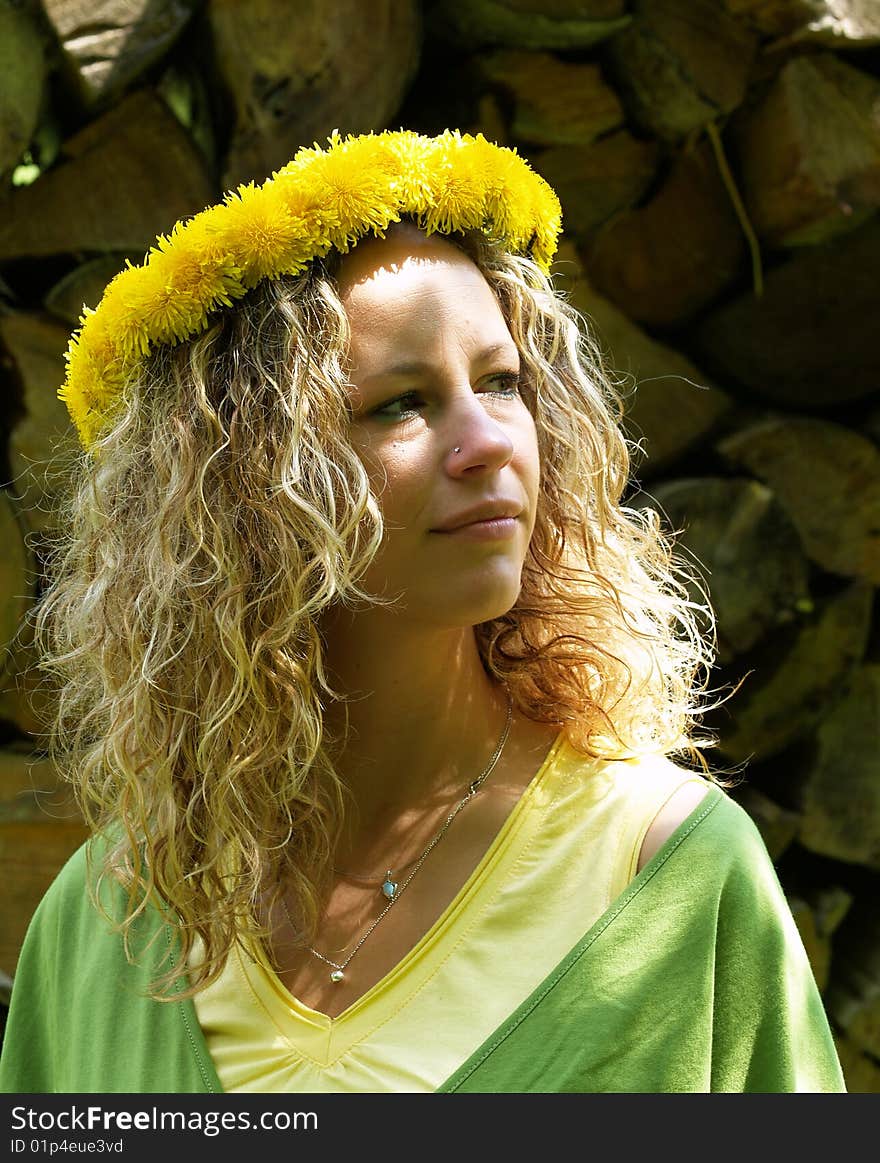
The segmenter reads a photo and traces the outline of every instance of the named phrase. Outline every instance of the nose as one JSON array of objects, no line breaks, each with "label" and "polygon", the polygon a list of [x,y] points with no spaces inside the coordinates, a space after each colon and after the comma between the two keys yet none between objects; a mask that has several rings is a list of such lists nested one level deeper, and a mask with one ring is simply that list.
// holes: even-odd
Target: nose
[{"label": "nose", "polygon": [[478,395],[469,389],[460,407],[456,409],[449,425],[445,427],[446,457],[450,472],[455,473],[481,466],[496,468],[502,467],[512,459],[514,451],[514,443],[507,428],[487,412]]}]

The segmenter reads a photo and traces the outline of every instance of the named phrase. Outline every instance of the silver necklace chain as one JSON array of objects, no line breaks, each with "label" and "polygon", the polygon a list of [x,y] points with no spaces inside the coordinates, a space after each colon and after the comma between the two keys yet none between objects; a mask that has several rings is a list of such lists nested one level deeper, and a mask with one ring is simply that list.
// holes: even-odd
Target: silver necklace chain
[{"label": "silver necklace chain", "polygon": [[[377,885],[382,886],[389,883],[392,872],[392,868],[387,870],[384,878],[371,875],[359,874],[343,870],[333,866],[332,871],[337,875],[347,880],[370,885]],[[410,867],[416,861],[410,861],[396,867],[398,872],[402,871]],[[393,892],[383,894],[389,896],[394,896]],[[395,885],[394,891],[398,891]]]},{"label": "silver necklace chain", "polygon": [[[332,968],[330,980],[335,983],[343,980],[345,969],[408,886],[432,850],[447,832],[453,821],[466,804],[475,796],[496,765],[508,737],[512,720],[513,701],[509,691],[507,691],[507,713],[505,725],[499,742],[489,763],[480,776],[469,784],[464,795],[451,811],[440,829],[416,861],[412,870],[403,882],[395,888],[386,905],[367,929],[349,954],[342,962],[332,960],[310,946],[309,953]],[[286,903],[282,896],[281,901],[284,912],[291,927],[295,928]],[[386,878],[391,877],[388,871]]]}]

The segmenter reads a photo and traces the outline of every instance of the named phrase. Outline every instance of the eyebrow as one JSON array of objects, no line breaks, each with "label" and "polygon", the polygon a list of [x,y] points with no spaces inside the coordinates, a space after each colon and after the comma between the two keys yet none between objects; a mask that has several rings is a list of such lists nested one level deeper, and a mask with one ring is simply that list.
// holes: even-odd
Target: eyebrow
[{"label": "eyebrow", "polygon": [[[422,361],[413,361],[393,364],[364,378],[364,383],[383,378],[417,375],[432,370],[433,364]],[[519,359],[519,352],[515,345],[511,343],[500,342],[488,346],[480,350],[474,358],[474,362],[480,363],[485,362],[498,355],[514,355]]]}]

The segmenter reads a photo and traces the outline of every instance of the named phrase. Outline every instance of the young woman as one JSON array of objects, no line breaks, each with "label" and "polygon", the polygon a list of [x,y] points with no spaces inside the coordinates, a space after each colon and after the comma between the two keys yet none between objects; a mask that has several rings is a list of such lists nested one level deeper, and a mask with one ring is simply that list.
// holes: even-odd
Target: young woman
[{"label": "young woman", "polygon": [[301,153],[262,187],[244,187],[162,238],[143,266],[122,272],[74,338],[63,392],[86,449],[70,486],[69,532],[56,553],[38,621],[46,671],[60,675],[52,755],[74,783],[94,838],[65,866],[35,913],[17,968],[0,1073],[4,1091],[578,1091],[843,1090],[830,1030],[803,947],[758,831],[699,759],[706,742],[697,728],[711,662],[711,615],[692,604],[656,515],[624,506],[629,467],[617,396],[585,327],[548,278],[561,221],[557,197],[515,152],[457,132],[430,138],[404,131],[340,139]]}]

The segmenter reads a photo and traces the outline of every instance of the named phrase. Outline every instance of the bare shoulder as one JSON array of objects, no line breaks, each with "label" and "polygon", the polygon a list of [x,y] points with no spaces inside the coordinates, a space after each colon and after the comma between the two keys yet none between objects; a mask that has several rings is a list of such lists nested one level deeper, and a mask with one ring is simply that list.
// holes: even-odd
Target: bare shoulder
[{"label": "bare shoulder", "polygon": [[706,783],[688,782],[678,788],[666,802],[654,818],[644,838],[638,864],[638,872],[642,869],[678,827],[694,810],[709,791],[710,784]]}]

